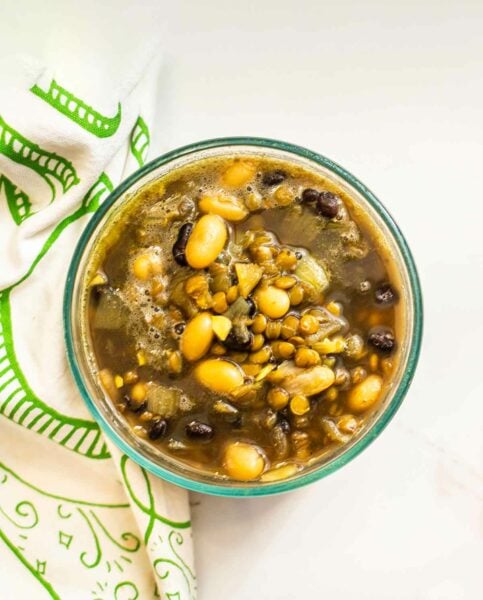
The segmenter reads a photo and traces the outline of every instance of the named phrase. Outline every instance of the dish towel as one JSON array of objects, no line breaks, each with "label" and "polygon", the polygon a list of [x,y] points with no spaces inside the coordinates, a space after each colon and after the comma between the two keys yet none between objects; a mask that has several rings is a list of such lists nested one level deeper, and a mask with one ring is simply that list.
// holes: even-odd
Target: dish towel
[{"label": "dish towel", "polygon": [[101,63],[79,73],[67,68],[55,69],[27,56],[11,58],[0,66],[2,89],[0,97],[0,575],[2,599],[130,600],[155,598],[186,600],[195,598],[196,590],[187,492],[150,475],[110,444],[88,412],[74,384],[66,363],[62,325],[62,298],[67,269],[80,234],[89,219],[117,184],[147,160],[159,64],[156,50],[127,65],[118,81],[103,85]]}]

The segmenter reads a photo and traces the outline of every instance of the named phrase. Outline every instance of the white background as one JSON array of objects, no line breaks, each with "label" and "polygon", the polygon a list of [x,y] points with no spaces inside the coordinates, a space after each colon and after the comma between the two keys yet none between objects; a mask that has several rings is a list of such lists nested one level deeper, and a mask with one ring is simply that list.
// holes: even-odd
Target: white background
[{"label": "white background", "polygon": [[425,337],[418,373],[400,412],[379,439],[351,464],[324,480],[288,495],[263,499],[232,500],[192,495],[200,600],[283,600],[331,598],[347,600],[471,600],[483,597],[483,382],[483,185],[483,1],[377,1],[301,2],[248,0],[238,3],[217,1],[123,2],[69,4],[48,1],[51,12],[34,23],[29,10],[19,11],[17,42],[20,46],[42,20],[47,46],[55,13],[56,34],[68,45],[77,28],[94,25],[106,34],[106,43],[135,44],[147,34],[161,40],[167,60],[159,82],[157,123],[152,154],[210,137],[247,134],[273,137],[304,145],[334,159],[364,181],[393,213],[412,247],[422,280],[425,305]]}]

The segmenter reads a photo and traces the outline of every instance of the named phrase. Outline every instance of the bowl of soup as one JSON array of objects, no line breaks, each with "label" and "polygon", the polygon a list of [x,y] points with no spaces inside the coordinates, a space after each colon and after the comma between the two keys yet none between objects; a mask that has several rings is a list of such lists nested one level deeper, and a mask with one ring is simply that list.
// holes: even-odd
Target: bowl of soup
[{"label": "bowl of soup", "polygon": [[284,142],[254,138],[231,138],[202,142],[162,155],[132,175],[112,193],[90,220],[75,251],[67,278],[64,307],[65,335],[69,362],[80,393],[97,421],[122,451],[154,474],[192,490],[227,496],[263,495],[291,490],[330,474],[360,453],[387,425],[404,398],[416,369],[422,333],[422,306],[419,282],[412,255],[397,225],[380,202],[359,180],[333,161],[314,152]]}]

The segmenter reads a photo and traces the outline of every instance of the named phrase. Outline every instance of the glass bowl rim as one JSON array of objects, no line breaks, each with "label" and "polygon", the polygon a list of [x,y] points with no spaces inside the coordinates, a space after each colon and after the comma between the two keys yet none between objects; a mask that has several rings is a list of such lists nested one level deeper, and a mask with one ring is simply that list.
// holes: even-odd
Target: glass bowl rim
[{"label": "glass bowl rim", "polygon": [[[318,480],[338,470],[360,454],[384,430],[399,408],[408,390],[414,375],[420,353],[423,327],[423,310],[421,286],[413,257],[404,236],[388,211],[371,191],[360,181],[341,166],[325,156],[297,145],[273,139],[254,137],[225,137],[202,141],[183,146],[159,156],[133,173],[114,189],[93,215],[85,227],[75,248],[66,278],[63,307],[64,336],[68,361],[74,380],[86,405],[104,433],[108,435],[118,448],[138,464],[160,478],[195,492],[221,496],[241,497],[262,496],[290,491]],[[312,161],[334,173],[355,188],[372,207],[388,228],[400,252],[407,271],[413,298],[413,326],[409,338],[409,348],[406,367],[399,384],[389,404],[367,434],[362,436],[347,450],[331,461],[295,478],[260,485],[256,483],[242,487],[235,485],[225,486],[203,482],[178,474],[147,459],[125,441],[104,417],[88,393],[76,356],[72,325],[72,304],[74,296],[74,282],[86,246],[100,221],[118,199],[136,182],[151,171],[178,158],[202,151],[227,146],[253,146],[284,151]]]}]

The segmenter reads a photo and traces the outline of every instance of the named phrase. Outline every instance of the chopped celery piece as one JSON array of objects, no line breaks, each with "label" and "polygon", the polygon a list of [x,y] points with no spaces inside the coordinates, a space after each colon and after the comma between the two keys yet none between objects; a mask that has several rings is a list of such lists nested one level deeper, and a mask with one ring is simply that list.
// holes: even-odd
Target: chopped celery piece
[{"label": "chopped celery piece", "polygon": [[148,384],[147,401],[147,407],[150,412],[168,418],[173,416],[178,412],[181,393],[179,389],[166,387],[153,383]]},{"label": "chopped celery piece", "polygon": [[314,258],[309,255],[305,255],[299,262],[295,272],[296,276],[302,281],[312,286],[318,291],[322,292],[329,287],[329,279],[325,270]]},{"label": "chopped celery piece", "polygon": [[235,269],[238,280],[238,285],[241,296],[246,298],[259,282],[263,273],[263,269],[258,265],[251,263],[235,263]]}]

